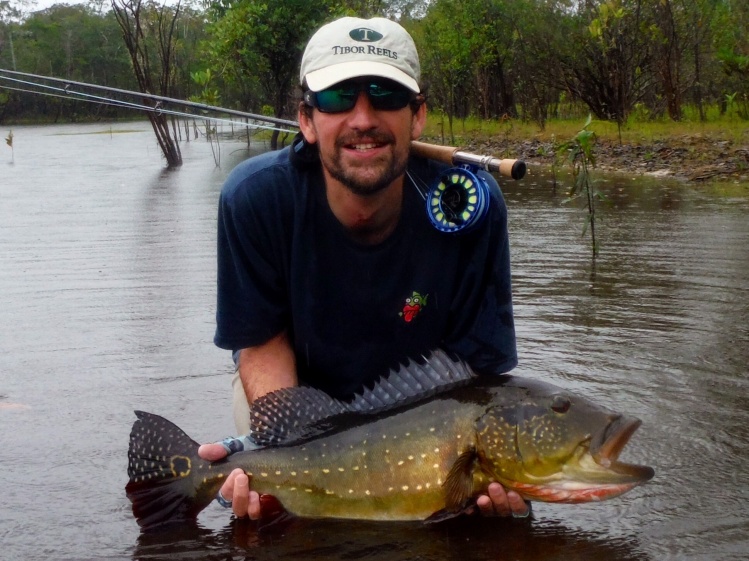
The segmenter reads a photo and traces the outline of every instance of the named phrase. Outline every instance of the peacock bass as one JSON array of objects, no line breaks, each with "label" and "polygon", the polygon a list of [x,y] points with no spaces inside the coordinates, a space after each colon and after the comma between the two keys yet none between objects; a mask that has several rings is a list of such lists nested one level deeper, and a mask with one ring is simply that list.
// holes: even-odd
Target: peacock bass
[{"label": "peacock bass", "polygon": [[172,423],[156,415],[138,411],[130,436],[127,494],[139,525],[148,528],[166,523],[193,519],[211,502],[228,474],[238,466],[251,477],[253,490],[275,496],[290,513],[300,516],[399,521],[408,520],[437,521],[460,514],[495,480],[529,500],[564,503],[597,501],[617,496],[654,477],[653,468],[619,462],[617,457],[641,421],[601,408],[586,399],[549,384],[513,376],[477,376],[465,363],[437,350],[426,359],[404,365],[348,401],[339,401],[316,389],[305,387],[288,388],[266,395],[253,403],[251,436],[262,448],[236,453],[219,462],[206,462],[197,455],[198,444]]}]

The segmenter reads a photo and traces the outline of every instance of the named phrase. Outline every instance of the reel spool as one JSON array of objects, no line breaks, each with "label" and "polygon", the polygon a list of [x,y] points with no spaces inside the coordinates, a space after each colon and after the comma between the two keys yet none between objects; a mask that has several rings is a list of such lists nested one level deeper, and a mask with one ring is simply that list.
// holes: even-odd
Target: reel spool
[{"label": "reel spool", "polygon": [[426,198],[427,213],[434,227],[443,232],[452,233],[460,232],[466,233],[476,228],[483,220],[488,212],[489,186],[486,181],[475,174],[476,167],[469,165],[447,169],[440,177],[436,185],[428,191]]}]

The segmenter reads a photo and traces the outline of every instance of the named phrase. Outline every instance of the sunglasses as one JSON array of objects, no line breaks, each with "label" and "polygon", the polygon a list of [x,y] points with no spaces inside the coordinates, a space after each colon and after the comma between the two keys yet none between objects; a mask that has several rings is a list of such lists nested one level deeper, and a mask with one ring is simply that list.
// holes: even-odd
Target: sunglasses
[{"label": "sunglasses", "polygon": [[379,81],[347,81],[339,83],[332,87],[318,92],[308,91],[304,92],[304,102],[308,105],[316,108],[323,113],[337,113],[349,111],[356,105],[360,92],[364,91],[367,95],[370,103],[375,110],[393,111],[405,108],[416,97],[413,92],[395,82],[377,80]]}]

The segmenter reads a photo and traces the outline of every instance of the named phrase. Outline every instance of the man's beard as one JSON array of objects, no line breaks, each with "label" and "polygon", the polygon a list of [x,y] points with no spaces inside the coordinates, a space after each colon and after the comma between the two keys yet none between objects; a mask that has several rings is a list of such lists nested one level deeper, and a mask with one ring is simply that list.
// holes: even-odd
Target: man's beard
[{"label": "man's beard", "polygon": [[[408,163],[408,152],[402,155],[395,153],[392,160],[388,162],[386,167],[382,169],[378,176],[366,178],[356,173],[360,168],[353,167],[345,170],[341,163],[341,154],[344,146],[358,143],[359,136],[340,139],[336,142],[334,154],[329,158],[321,157],[322,163],[330,175],[353,193],[360,196],[370,196],[383,190],[404,174]],[[388,143],[395,145],[393,137],[385,134],[370,134],[363,137],[362,143],[370,143],[381,144]]]}]

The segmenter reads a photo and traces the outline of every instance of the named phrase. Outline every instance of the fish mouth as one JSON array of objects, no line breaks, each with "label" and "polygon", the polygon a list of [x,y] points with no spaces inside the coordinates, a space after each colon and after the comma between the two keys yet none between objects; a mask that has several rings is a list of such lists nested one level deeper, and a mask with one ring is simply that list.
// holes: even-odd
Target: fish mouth
[{"label": "fish mouth", "polygon": [[641,424],[641,421],[637,418],[620,415],[613,418],[609,424],[593,436],[590,443],[589,455],[599,467],[605,468],[601,475],[607,474],[609,480],[613,474],[618,483],[642,483],[651,479],[654,475],[654,470],[648,466],[620,462],[618,459],[623,449],[629,441],[631,437]]},{"label": "fish mouth", "polygon": [[654,470],[648,466],[625,463],[617,460],[623,449],[641,423],[639,419],[622,416],[611,417],[609,423],[587,440],[579,445],[572,459],[564,465],[556,477],[543,481],[530,477],[525,481],[502,481],[507,487],[519,492],[526,500],[538,500],[546,502],[574,504],[579,503],[596,502],[618,496],[651,479],[654,475]]}]

